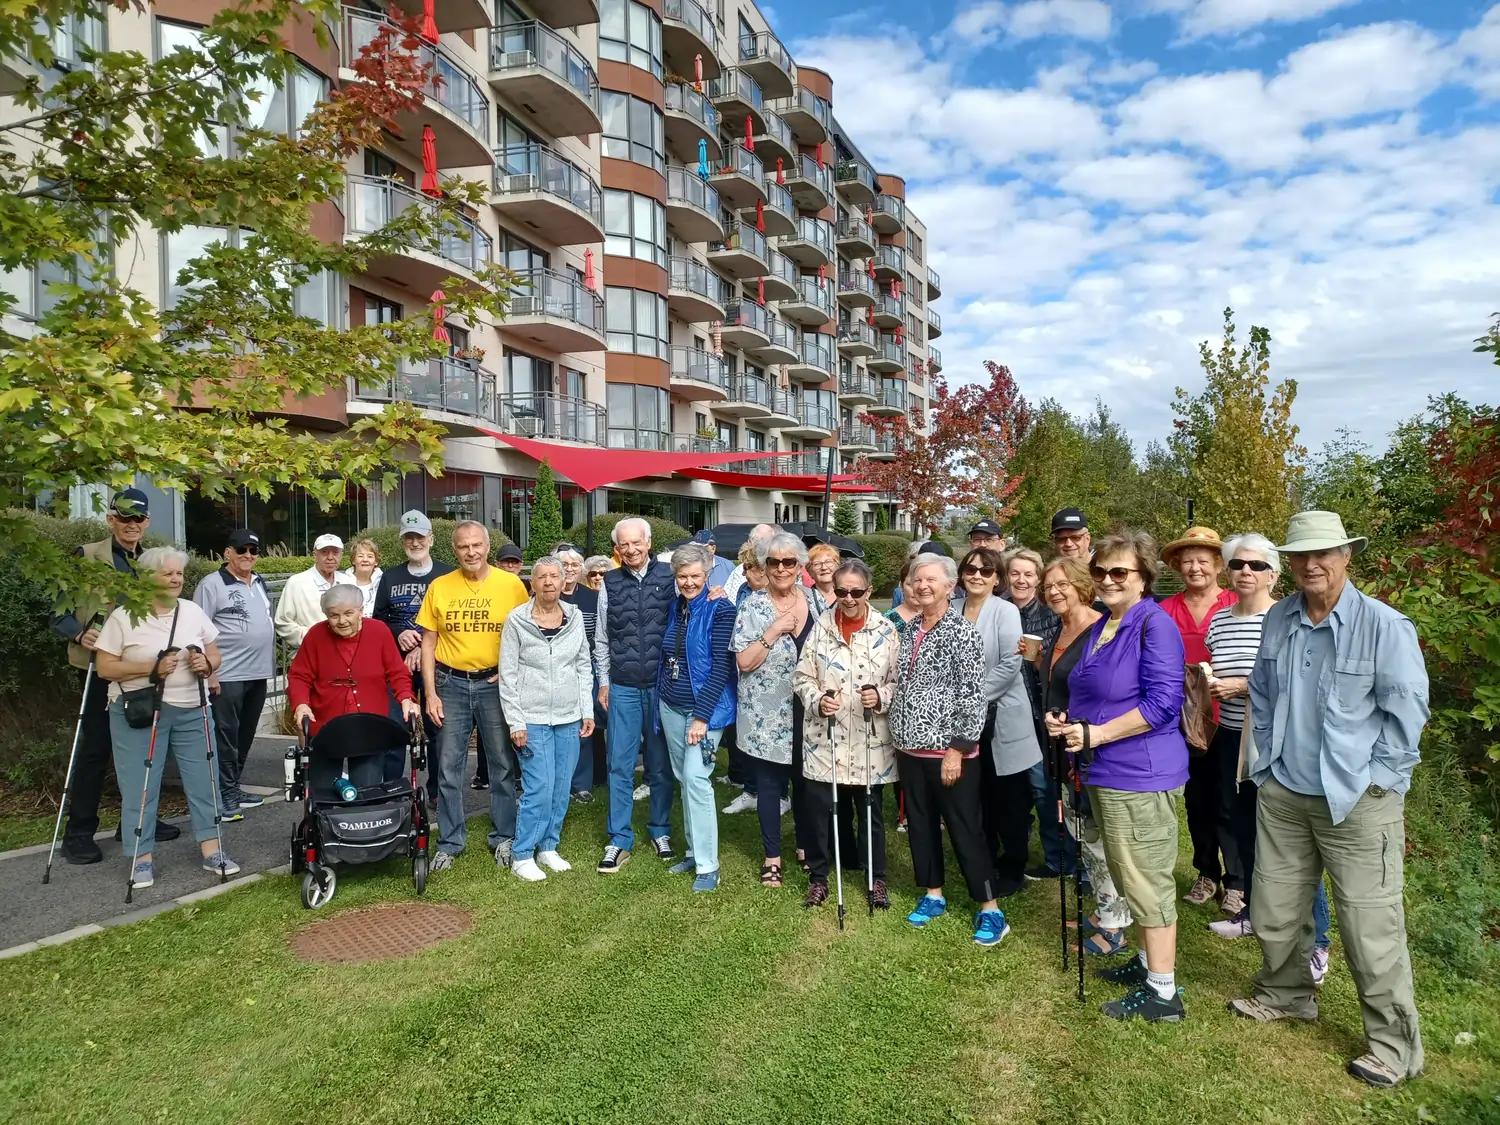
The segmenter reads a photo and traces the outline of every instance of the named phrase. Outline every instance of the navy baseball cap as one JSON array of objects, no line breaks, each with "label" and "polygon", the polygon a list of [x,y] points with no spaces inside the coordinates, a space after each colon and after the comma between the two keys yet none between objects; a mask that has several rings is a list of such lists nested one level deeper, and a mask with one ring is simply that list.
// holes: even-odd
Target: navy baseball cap
[{"label": "navy baseball cap", "polygon": [[692,542],[701,545],[715,545],[715,539],[713,533],[707,529],[703,529],[696,533],[692,538]]},{"label": "navy baseball cap", "polygon": [[975,523],[968,533],[971,537],[977,534],[990,535],[1000,537],[1004,534],[1000,526],[996,521],[986,518]]},{"label": "navy baseball cap", "polygon": [[507,543],[499,548],[496,557],[497,561],[510,559],[523,560],[524,556],[520,549],[512,543]]},{"label": "navy baseball cap", "polygon": [[109,512],[118,516],[129,518],[139,517],[144,518],[149,516],[149,499],[142,490],[130,487],[116,493],[110,503]]},{"label": "navy baseball cap", "polygon": [[258,550],[261,545],[261,539],[259,535],[245,527],[233,530],[227,540],[227,546],[237,551],[243,551],[248,547],[255,546]]},{"label": "navy baseball cap", "polygon": [[927,541],[922,543],[917,553],[920,554],[933,554],[951,558],[951,553],[945,544],[935,541]]},{"label": "navy baseball cap", "polygon": [[1087,530],[1088,526],[1086,518],[1083,512],[1076,508],[1065,508],[1060,510],[1053,516],[1051,524],[1051,534],[1055,536],[1060,532]]}]

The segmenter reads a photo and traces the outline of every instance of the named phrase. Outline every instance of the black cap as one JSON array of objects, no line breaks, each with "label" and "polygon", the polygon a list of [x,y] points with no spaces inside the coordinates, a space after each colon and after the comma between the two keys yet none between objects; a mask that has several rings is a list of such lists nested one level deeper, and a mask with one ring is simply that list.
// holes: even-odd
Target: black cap
[{"label": "black cap", "polygon": [[117,516],[128,517],[145,517],[149,515],[149,499],[144,491],[131,487],[117,492],[110,502],[109,511]]},{"label": "black cap", "polygon": [[253,545],[259,548],[261,544],[261,540],[258,534],[248,529],[239,528],[232,531],[227,541],[227,546],[237,551],[242,551],[247,547]]},{"label": "black cap", "polygon": [[996,521],[986,518],[977,522],[970,528],[969,533],[971,537],[976,534],[994,535],[998,537],[1004,534],[1000,526]]},{"label": "black cap", "polygon": [[1064,531],[1078,531],[1087,530],[1088,526],[1086,517],[1082,511],[1076,508],[1065,508],[1060,510],[1053,516],[1051,524],[1051,534],[1055,535]]},{"label": "black cap", "polygon": [[935,541],[927,541],[922,543],[917,553],[920,554],[934,554],[946,557],[951,557],[951,553],[943,543]]},{"label": "black cap", "polygon": [[508,543],[499,548],[496,558],[499,561],[511,559],[518,560],[524,560],[523,552],[514,544]]}]

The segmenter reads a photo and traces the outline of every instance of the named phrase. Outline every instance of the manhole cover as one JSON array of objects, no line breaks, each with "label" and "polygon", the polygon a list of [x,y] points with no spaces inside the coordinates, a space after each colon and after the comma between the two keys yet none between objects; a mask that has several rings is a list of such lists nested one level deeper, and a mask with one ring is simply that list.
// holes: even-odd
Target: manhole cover
[{"label": "manhole cover", "polygon": [[467,933],[473,924],[469,912],[459,907],[413,903],[402,903],[358,909],[313,924],[290,937],[288,944],[294,955],[307,962],[356,964],[406,957]]}]

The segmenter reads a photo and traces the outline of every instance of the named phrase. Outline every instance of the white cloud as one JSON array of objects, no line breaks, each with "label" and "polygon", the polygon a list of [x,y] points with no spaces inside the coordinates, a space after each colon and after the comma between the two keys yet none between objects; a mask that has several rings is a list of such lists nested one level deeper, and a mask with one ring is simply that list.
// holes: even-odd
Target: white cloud
[{"label": "white cloud", "polygon": [[1150,210],[1167,205],[1194,193],[1199,187],[1194,163],[1181,155],[1165,152],[1109,156],[1079,164],[1067,171],[1058,182],[1058,187],[1088,199],[1115,202],[1133,209]]},{"label": "white cloud", "polygon": [[1025,0],[1021,3],[1007,4],[997,0],[984,0],[956,12],[948,30],[948,37],[956,47],[971,49],[986,46],[1005,36],[1021,41],[1053,36],[1090,40],[1108,39],[1112,24],[1111,10],[1103,0]]},{"label": "white cloud", "polygon": [[1359,0],[1156,0],[1148,6],[1153,10],[1179,14],[1183,33],[1192,37],[1239,33],[1265,24],[1303,22],[1355,4]]}]

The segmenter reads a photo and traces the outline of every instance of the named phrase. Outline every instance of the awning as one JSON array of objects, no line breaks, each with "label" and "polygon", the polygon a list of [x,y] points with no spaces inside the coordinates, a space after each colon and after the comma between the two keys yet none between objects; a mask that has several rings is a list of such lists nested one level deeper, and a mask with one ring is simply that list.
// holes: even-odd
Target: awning
[{"label": "awning", "polygon": [[[826,484],[826,476],[817,474],[771,474],[740,472],[725,470],[689,468],[678,470],[679,475],[711,483],[750,489],[804,492],[824,492]],[[832,492],[843,494],[868,494],[874,490],[859,483],[857,475],[834,474]]]},{"label": "awning", "polygon": [[[555,473],[565,477],[586,493],[611,484],[647,476],[658,475],[780,455],[773,452],[679,453],[605,448],[540,441],[489,430],[480,430],[540,462],[546,459]],[[746,474],[747,478],[763,483],[767,477]]]}]

